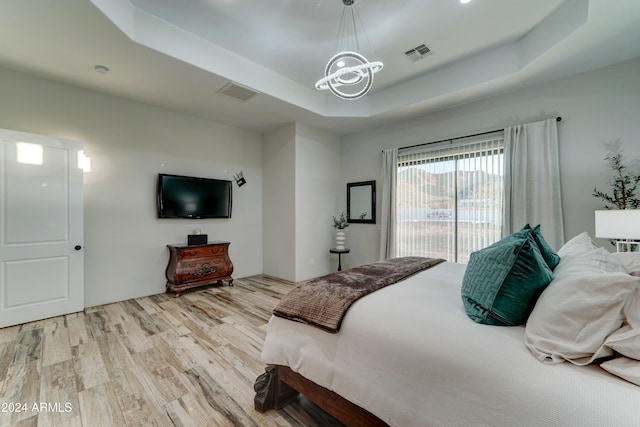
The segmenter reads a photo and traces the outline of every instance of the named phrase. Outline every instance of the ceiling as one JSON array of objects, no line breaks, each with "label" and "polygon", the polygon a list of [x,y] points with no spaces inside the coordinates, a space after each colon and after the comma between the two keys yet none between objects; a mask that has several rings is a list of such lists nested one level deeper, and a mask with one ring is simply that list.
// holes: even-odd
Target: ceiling
[{"label": "ceiling", "polygon": [[[640,0],[473,0],[465,5],[456,0],[358,0],[355,5],[361,21],[361,48],[369,60],[384,61],[384,69],[375,76],[372,92],[357,101],[340,100],[327,91],[316,91],[313,84],[323,76],[325,66],[335,49],[343,3],[337,0],[2,0],[0,19],[0,66],[69,84],[260,132],[268,131],[290,121],[299,121],[343,135],[385,125],[489,96],[586,71],[640,56]],[[216,93],[229,82],[253,89],[260,94],[245,102]],[[424,43],[434,52],[413,63],[403,52]],[[111,69],[107,74],[97,73],[93,67],[99,63]]]}]

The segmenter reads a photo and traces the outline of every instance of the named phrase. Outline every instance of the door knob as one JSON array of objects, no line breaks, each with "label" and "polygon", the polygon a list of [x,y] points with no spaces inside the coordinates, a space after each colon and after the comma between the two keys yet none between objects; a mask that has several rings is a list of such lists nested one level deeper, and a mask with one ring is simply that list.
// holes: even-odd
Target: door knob
[{"label": "door knob", "polygon": [[73,248],[77,251],[78,251],[82,249],[82,246],[78,245],[77,245]]}]

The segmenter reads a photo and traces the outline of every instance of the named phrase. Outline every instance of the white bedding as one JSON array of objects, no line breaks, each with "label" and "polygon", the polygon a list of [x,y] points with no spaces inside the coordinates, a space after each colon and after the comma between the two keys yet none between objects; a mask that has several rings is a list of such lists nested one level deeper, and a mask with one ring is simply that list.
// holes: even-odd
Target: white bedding
[{"label": "white bedding", "polygon": [[271,318],[261,357],[268,364],[284,365],[366,409],[393,426],[640,426],[640,387],[613,376],[595,365],[581,367],[568,364],[546,365],[535,359],[523,343],[524,327],[499,327],[476,324],[465,315],[460,295],[460,286],[465,268],[463,264],[443,263],[397,284],[382,289],[356,302],[349,310],[338,334],[331,334],[310,326],[276,317]]}]

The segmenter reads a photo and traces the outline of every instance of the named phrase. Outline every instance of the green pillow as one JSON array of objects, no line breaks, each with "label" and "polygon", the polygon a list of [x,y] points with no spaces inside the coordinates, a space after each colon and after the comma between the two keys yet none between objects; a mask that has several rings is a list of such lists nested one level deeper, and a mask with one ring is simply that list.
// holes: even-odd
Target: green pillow
[{"label": "green pillow", "polygon": [[551,270],[553,271],[560,261],[560,257],[551,247],[546,241],[542,235],[540,229],[541,226],[539,224],[532,228],[527,223],[522,229],[532,229],[533,233],[533,237],[537,244],[545,261]]},{"label": "green pillow", "polygon": [[554,279],[551,270],[545,261],[534,237],[532,228],[523,229],[484,249],[472,253],[462,281],[462,298],[467,315],[477,323],[505,326],[512,326],[524,324],[542,290]]}]

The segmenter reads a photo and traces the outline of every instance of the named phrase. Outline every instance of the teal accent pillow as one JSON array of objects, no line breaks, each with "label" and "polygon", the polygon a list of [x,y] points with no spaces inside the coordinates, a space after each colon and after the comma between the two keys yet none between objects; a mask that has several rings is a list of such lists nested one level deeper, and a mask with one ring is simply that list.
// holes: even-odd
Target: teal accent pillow
[{"label": "teal accent pillow", "polygon": [[466,313],[473,320],[478,323],[503,326],[512,326],[524,324],[540,294],[554,277],[544,258],[533,235],[533,230],[524,228],[517,232],[484,249],[472,253],[463,278],[461,294]]},{"label": "teal accent pillow", "polygon": [[544,238],[540,230],[541,226],[539,224],[532,228],[527,223],[522,229],[532,229],[533,233],[533,237],[537,244],[545,261],[551,270],[553,271],[560,261],[560,256],[555,252]]}]

